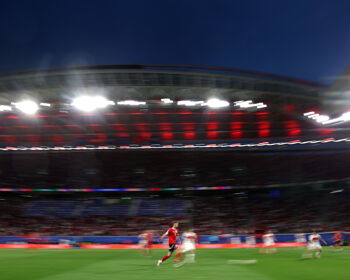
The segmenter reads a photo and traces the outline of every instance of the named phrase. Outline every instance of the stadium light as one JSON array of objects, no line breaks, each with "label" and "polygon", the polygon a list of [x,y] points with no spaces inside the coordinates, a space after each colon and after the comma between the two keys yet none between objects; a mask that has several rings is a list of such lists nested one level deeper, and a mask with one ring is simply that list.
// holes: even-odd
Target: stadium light
[{"label": "stadium light", "polygon": [[227,107],[231,104],[230,103],[224,100],[217,99],[215,98],[211,98],[213,99],[209,99],[206,103],[207,106],[213,108],[218,108]]},{"label": "stadium light", "polygon": [[333,119],[329,119],[322,122],[322,124],[330,124],[334,123],[345,122],[350,121],[350,112],[345,112],[347,113],[344,113],[339,117]]},{"label": "stadium light", "polygon": [[342,116],[341,116],[344,121],[346,121],[350,120],[350,112],[345,112],[347,113],[342,114]]},{"label": "stadium light", "polygon": [[160,100],[162,101],[162,102],[166,104],[172,104],[174,101],[168,98],[164,98]]},{"label": "stadium light", "polygon": [[344,189],[336,189],[338,190],[334,190],[330,192],[332,194],[339,193],[343,192]]},{"label": "stadium light", "polygon": [[110,105],[115,105],[115,102],[110,100],[108,100],[105,98],[101,96],[98,96],[94,98],[95,104],[96,102],[96,107],[99,108],[104,108]]},{"label": "stadium light", "polygon": [[45,107],[51,107],[51,104],[49,103],[41,103],[38,105]]},{"label": "stadium light", "polygon": [[116,103],[119,105],[124,105],[135,106],[144,105],[147,103],[142,101],[128,100],[124,100],[126,101],[120,101]]},{"label": "stadium light", "polygon": [[256,106],[258,109],[265,108],[267,107],[267,105],[263,103],[257,103]]},{"label": "stadium light", "polygon": [[252,101],[250,100],[246,101],[238,101],[234,102],[234,106],[237,106],[241,108],[248,108],[252,105]]},{"label": "stadium light", "polygon": [[251,108],[256,107],[257,109],[266,108],[267,106],[267,105],[261,102],[259,103],[253,103],[253,101],[251,100],[245,100],[247,101],[242,100],[240,101],[238,101],[234,102],[234,106],[237,107],[239,107],[243,109]]},{"label": "stadium light", "polygon": [[304,116],[308,117],[309,119],[316,120],[314,121],[324,124],[322,125],[334,124],[339,123],[346,122],[350,121],[350,112],[346,112],[341,115],[338,117],[331,119],[329,116],[325,115],[321,115],[317,113],[313,112],[307,112],[309,113],[304,113]]},{"label": "stadium light", "polygon": [[327,122],[330,118],[329,116],[325,115],[321,115],[317,113],[313,112],[307,112],[309,113],[304,113],[304,116],[306,116],[311,119],[315,120],[317,122],[322,123]]},{"label": "stadium light", "polygon": [[0,105],[0,111],[12,111],[12,107],[10,106],[4,105]]},{"label": "stadium light", "polygon": [[104,108],[110,105],[116,104],[112,101],[108,100],[104,97],[100,96],[81,96],[76,98],[75,98],[71,104],[73,106],[81,111],[90,112],[100,108]]},{"label": "stadium light", "polygon": [[329,116],[323,115],[319,115],[316,119],[317,122],[323,123],[329,120],[330,119]]},{"label": "stadium light", "polygon": [[177,105],[188,106],[194,106],[198,105],[202,106],[206,104],[205,103],[204,101],[199,101],[185,100],[181,100],[177,102]]},{"label": "stadium light", "polygon": [[30,100],[24,100],[26,101],[16,102],[18,103],[13,103],[17,109],[23,112],[23,113],[31,115],[36,113],[38,111],[39,107],[36,103]]}]

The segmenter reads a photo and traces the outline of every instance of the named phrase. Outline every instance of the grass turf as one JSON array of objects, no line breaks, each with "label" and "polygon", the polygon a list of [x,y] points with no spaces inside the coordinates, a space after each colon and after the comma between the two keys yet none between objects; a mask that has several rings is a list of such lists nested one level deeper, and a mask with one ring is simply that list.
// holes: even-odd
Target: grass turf
[{"label": "grass turf", "polygon": [[[334,279],[341,280],[350,279],[350,247],[340,252],[336,252],[331,248],[324,248],[322,259],[300,260],[303,250],[296,248],[280,248],[276,254],[259,254],[257,249],[207,249],[197,250],[196,264],[186,264],[179,268],[173,268],[172,259],[166,261],[160,267],[156,267],[156,261],[165,254],[167,250],[153,250],[152,257],[141,256],[138,250],[86,250],[81,249],[63,250],[43,250],[31,251],[19,249],[0,249],[0,280],[30,280],[34,279],[49,280],[60,280],[64,279],[75,280],[87,280],[124,279],[132,280],[137,279],[212,279],[267,280],[271,279],[296,280],[311,279],[324,280]],[[257,264],[228,264],[227,261],[232,259],[239,260],[257,259]]]}]

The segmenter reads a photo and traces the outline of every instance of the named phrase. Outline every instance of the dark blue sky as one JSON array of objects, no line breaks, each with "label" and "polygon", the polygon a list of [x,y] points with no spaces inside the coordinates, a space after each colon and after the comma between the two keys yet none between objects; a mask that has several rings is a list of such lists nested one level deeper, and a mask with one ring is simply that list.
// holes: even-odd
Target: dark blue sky
[{"label": "dark blue sky", "polygon": [[216,0],[152,0],[136,1],[132,0],[90,1],[73,0],[69,1],[1,1],[0,14],[0,72],[32,68],[96,64],[180,64],[233,67],[285,75],[329,84],[350,65],[350,1],[295,0],[291,1],[270,1],[260,0],[254,1]]}]

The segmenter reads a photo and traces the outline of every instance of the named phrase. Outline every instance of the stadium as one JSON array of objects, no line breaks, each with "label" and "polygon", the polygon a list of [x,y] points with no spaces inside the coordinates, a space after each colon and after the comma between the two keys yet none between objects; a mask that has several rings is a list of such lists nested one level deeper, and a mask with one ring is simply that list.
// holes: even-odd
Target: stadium
[{"label": "stadium", "polygon": [[[148,278],[153,279],[175,278],[197,275],[203,279],[240,277],[244,279],[301,279],[300,270],[306,279],[334,277],[334,267],[339,273],[337,279],[348,279],[349,274],[344,268],[349,260],[347,246],[350,229],[349,183],[348,166],[350,162],[348,123],[350,119],[346,102],[349,87],[342,77],[329,86],[283,76],[238,69],[180,65],[102,65],[21,71],[0,75],[0,210],[0,256],[6,266],[4,279],[109,279],[117,274],[122,279]],[[180,234],[192,227],[197,235],[196,263],[187,263],[176,270],[169,260],[157,268],[156,262],[168,249],[167,240],[159,238],[174,222],[178,220]],[[312,231],[319,232],[328,245],[334,245],[333,233],[341,232],[342,248],[325,247],[321,260],[299,261]],[[274,233],[276,254],[259,254],[265,233],[270,230]],[[142,236],[146,232],[152,234],[149,256],[140,255]],[[22,272],[12,269],[18,264],[26,268]]]}]

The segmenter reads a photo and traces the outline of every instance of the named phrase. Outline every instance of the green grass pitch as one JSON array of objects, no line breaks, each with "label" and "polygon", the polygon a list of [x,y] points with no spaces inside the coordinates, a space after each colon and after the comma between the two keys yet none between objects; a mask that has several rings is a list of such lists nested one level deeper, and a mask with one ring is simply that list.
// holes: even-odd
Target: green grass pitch
[{"label": "green grass pitch", "polygon": [[[310,280],[314,279],[321,280],[350,280],[350,249],[346,247],[344,251],[336,252],[331,248],[324,248],[322,259],[301,260],[302,248],[280,248],[276,254],[259,254],[257,249],[207,249],[197,250],[196,264],[186,264],[179,268],[173,268],[172,258],[163,263],[160,267],[156,267],[156,261],[165,254],[167,250],[153,250],[152,257],[141,256],[139,250],[90,250],[82,249],[60,250],[39,250],[33,251],[18,249],[0,249],[0,280],[31,280],[35,279],[46,280],[93,280],[126,279],[130,280],[137,279],[177,279],[215,279],[224,280],[228,279],[247,280],[274,280],[278,279],[289,280]],[[257,264],[228,264],[228,260],[250,260],[256,258]]]}]

